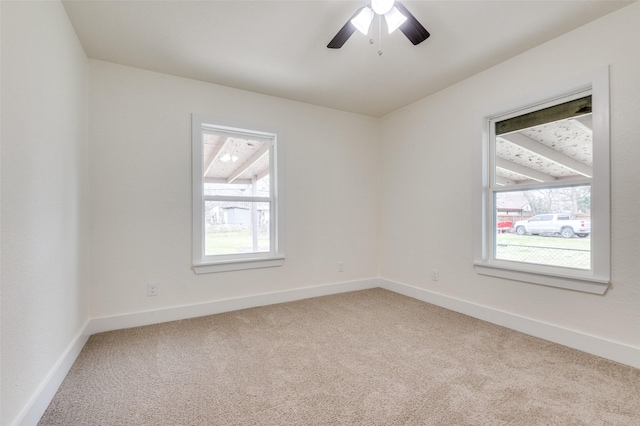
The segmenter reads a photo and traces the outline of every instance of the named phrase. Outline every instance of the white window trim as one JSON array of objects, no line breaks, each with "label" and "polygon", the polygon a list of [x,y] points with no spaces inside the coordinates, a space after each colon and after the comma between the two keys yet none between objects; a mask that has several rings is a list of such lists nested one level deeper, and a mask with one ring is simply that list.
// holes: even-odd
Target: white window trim
[{"label": "white window trim", "polygon": [[[475,172],[474,176],[480,183],[473,211],[475,219],[474,268],[479,274],[596,294],[605,294],[610,284],[610,144],[609,121],[609,68],[606,66],[584,74],[482,109],[477,114],[476,134],[482,134],[482,143],[474,145]],[[491,158],[489,121],[493,118],[589,89],[592,93],[593,115],[593,165],[594,175],[591,184],[591,211],[593,216],[591,238],[592,269],[588,271],[575,270],[567,268],[502,261],[492,258],[493,224],[492,194],[489,188]]]},{"label": "white window trim", "polygon": [[[282,266],[285,260],[284,249],[284,226],[283,167],[282,155],[283,133],[281,129],[269,126],[252,124],[229,119],[198,114],[192,114],[192,207],[193,233],[192,237],[193,245],[193,269],[196,274],[200,274]],[[244,255],[204,256],[204,217],[203,212],[205,199],[212,198],[203,196],[203,162],[202,133],[203,127],[222,131],[266,137],[274,140],[270,152],[270,161],[275,173],[270,178],[272,204],[271,219],[270,223],[272,239],[270,252],[262,253],[252,253]]]}]

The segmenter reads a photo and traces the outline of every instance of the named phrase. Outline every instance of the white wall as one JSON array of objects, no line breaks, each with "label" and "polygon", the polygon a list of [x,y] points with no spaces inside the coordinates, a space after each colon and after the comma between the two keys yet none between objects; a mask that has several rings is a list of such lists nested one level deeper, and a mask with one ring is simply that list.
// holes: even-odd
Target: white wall
[{"label": "white wall", "polygon": [[19,417],[22,409],[33,402],[33,397],[76,338],[88,319],[87,274],[88,254],[87,162],[88,158],[87,143],[88,73],[87,60],[61,4],[57,2],[3,2],[1,8],[2,69],[1,73],[2,109],[1,221],[2,284],[1,320],[2,334],[1,423],[7,425]]},{"label": "white wall", "polygon": [[[186,305],[373,277],[377,276],[377,136],[375,119],[285,100],[90,59],[90,95],[91,277],[91,316],[100,317]],[[284,128],[286,219],[286,261],[283,267],[201,275],[196,276],[191,268],[191,113],[207,114]],[[146,287],[149,280],[159,283],[159,297],[146,297]],[[344,261],[345,272],[337,272],[337,261]]]},{"label": "white wall", "polygon": [[[381,191],[380,269],[382,277],[480,305],[512,313],[590,335],[640,348],[640,265],[638,261],[640,234],[638,189],[640,185],[640,146],[638,139],[640,132],[640,57],[637,50],[640,45],[640,4],[636,3],[545,44],[383,118],[380,157]],[[474,133],[478,110],[537,88],[553,84],[571,76],[606,64],[610,64],[611,80],[612,288],[603,296],[599,296],[477,275],[472,267],[474,232],[473,202],[478,184],[474,175],[473,144],[480,144],[480,134]],[[440,270],[440,282],[430,281],[433,267]]]}]

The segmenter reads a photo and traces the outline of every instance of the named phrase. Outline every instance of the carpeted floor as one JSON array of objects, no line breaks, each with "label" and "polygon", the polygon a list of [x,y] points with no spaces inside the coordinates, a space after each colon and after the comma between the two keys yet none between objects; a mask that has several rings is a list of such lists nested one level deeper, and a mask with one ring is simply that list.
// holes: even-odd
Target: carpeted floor
[{"label": "carpeted floor", "polygon": [[94,335],[90,338],[46,412],[39,425],[336,425],[640,425],[640,370],[603,359],[478,320],[381,289],[374,289]]}]

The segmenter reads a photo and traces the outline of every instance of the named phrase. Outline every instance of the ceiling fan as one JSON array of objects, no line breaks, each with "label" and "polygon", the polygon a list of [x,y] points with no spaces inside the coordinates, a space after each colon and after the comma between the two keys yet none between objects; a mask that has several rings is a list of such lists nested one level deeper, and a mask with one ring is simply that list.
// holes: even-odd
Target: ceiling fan
[{"label": "ceiling fan", "polygon": [[328,48],[337,49],[341,48],[344,44],[355,31],[356,29],[367,35],[375,14],[385,17],[389,34],[398,29],[415,45],[419,44],[428,38],[430,34],[418,20],[407,10],[405,6],[398,2],[393,0],[371,0],[371,6],[366,6],[359,9],[354,14],[327,45]]}]

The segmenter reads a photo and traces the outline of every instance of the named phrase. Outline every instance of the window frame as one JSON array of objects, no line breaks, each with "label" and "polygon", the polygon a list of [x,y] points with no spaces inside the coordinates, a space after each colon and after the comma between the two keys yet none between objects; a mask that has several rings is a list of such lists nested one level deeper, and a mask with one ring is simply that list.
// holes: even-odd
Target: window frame
[{"label": "window frame", "polygon": [[[236,120],[199,114],[192,114],[192,191],[193,269],[196,274],[211,273],[282,266],[285,260],[284,251],[283,172],[282,157],[283,131],[277,127],[247,123]],[[237,254],[205,255],[205,223],[204,206],[207,201],[221,201],[224,196],[204,196],[203,155],[203,133],[207,131],[220,132],[252,137],[271,141],[269,165],[270,169],[269,178],[270,192],[269,197],[232,197],[236,201],[265,202],[270,203],[270,251]]]},{"label": "window frame", "polygon": [[[609,67],[603,67],[575,77],[501,102],[478,111],[477,133],[483,136],[480,144],[474,144],[475,156],[475,180],[479,182],[474,210],[476,228],[474,250],[474,268],[478,274],[596,294],[605,294],[610,284],[610,141],[609,118]],[[491,121],[497,118],[503,119],[509,115],[517,115],[522,112],[540,107],[585,91],[591,91],[593,107],[593,177],[589,179],[591,187],[591,214],[596,219],[591,221],[591,270],[585,270],[508,261],[495,259],[493,250],[495,229],[494,218],[494,192],[489,185],[494,165]],[[570,184],[582,182],[578,178]],[[523,185],[521,189],[530,189]]]}]

